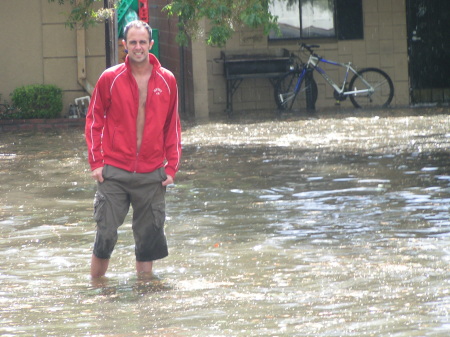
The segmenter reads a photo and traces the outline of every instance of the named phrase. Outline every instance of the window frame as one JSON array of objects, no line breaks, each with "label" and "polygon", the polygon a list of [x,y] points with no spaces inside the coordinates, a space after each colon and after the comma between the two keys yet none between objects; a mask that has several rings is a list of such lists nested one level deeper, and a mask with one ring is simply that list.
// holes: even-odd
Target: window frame
[{"label": "window frame", "polygon": [[[364,35],[363,0],[334,0],[333,13],[334,36],[320,36],[306,37],[302,36],[302,15],[301,0],[298,0],[299,12],[299,32],[298,37],[287,36],[289,37],[277,36],[274,32],[268,33],[268,42],[274,42],[308,40],[355,40],[364,39]],[[347,16],[350,15],[350,20]]]}]

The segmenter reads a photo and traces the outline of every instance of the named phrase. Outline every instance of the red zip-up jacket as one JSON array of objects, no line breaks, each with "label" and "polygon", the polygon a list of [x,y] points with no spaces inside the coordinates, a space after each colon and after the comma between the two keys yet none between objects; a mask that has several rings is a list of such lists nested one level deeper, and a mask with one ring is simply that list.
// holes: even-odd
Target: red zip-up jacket
[{"label": "red zip-up jacket", "polygon": [[112,67],[104,71],[100,77],[93,92],[86,118],[85,134],[88,150],[88,159],[92,170],[107,164],[130,172],[143,173],[148,173],[165,166],[166,174],[174,177],[178,170],[181,154],[181,129],[178,111],[178,91],[175,77],[170,71],[164,68],[153,54],[149,54],[149,62],[154,66],[148,84],[145,123],[141,146],[138,154],[137,147],[136,123],[139,100],[139,93],[137,83],[130,70],[128,56],[124,63]]}]

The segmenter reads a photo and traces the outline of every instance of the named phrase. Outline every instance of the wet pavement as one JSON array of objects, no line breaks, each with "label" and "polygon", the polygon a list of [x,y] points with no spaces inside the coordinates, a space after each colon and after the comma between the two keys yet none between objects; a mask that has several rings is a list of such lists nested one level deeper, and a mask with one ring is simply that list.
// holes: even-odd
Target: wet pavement
[{"label": "wet pavement", "polygon": [[95,228],[92,218],[92,204],[95,186],[89,175],[82,129],[41,132],[0,133],[0,334],[7,336],[404,336],[448,336],[450,332],[450,226],[449,213],[450,191],[450,121],[448,108],[418,108],[380,111],[320,111],[314,115],[259,116],[244,114],[233,119],[185,124],[183,134],[183,162],[175,186],[168,189],[166,230],[170,249],[169,257],[155,263],[155,277],[150,280],[136,278],[134,270],[134,247],[129,216],[122,227],[107,277],[102,283],[93,284],[88,275]]}]

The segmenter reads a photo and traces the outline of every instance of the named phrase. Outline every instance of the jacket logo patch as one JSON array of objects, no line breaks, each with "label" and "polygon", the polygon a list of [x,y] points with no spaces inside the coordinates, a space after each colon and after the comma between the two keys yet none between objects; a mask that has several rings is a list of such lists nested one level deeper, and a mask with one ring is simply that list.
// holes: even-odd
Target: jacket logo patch
[{"label": "jacket logo patch", "polygon": [[154,92],[156,95],[161,95],[162,91],[160,88],[156,88],[155,87]]}]

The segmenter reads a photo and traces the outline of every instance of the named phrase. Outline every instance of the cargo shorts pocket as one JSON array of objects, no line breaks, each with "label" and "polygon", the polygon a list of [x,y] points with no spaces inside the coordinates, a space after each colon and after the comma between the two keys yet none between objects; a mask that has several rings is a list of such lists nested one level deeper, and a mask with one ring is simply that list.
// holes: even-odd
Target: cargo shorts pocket
[{"label": "cargo shorts pocket", "polygon": [[159,169],[159,173],[162,180],[163,181],[164,181],[168,178],[164,167],[163,167]]},{"label": "cargo shorts pocket", "polygon": [[99,222],[103,220],[106,209],[105,207],[106,199],[104,195],[98,191],[97,191],[94,198],[94,210],[93,217],[95,221]]},{"label": "cargo shorts pocket", "polygon": [[165,203],[158,203],[152,205],[152,211],[154,220],[154,224],[157,229],[163,228],[165,220]]}]

